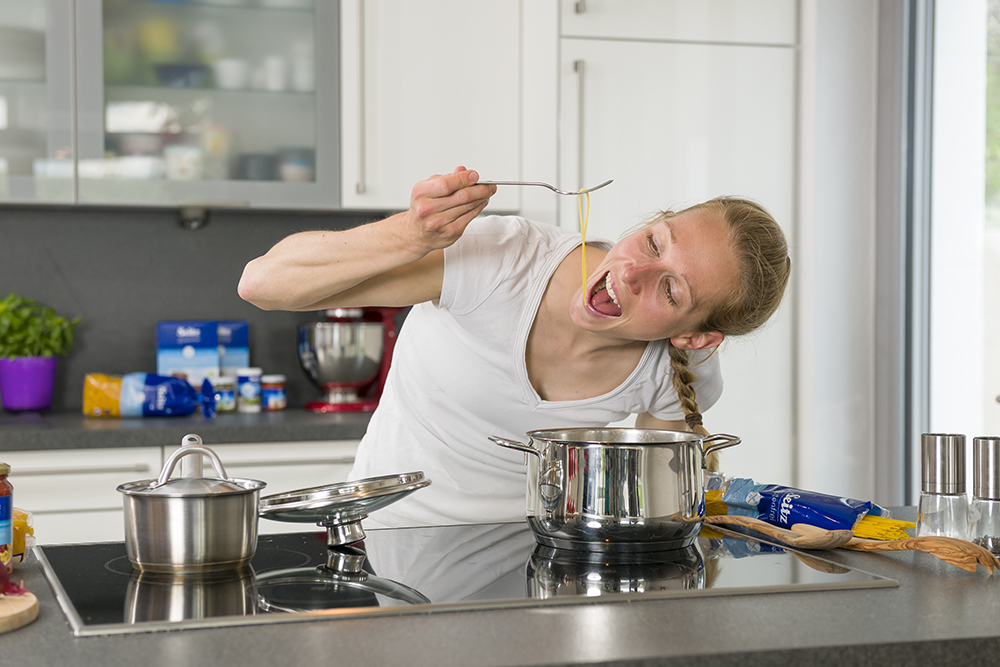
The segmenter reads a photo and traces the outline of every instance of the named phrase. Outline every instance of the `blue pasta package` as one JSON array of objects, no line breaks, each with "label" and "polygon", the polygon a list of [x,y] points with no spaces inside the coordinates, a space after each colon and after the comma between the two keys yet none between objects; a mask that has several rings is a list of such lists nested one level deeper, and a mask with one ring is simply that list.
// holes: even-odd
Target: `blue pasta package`
[{"label": "blue pasta package", "polygon": [[774,525],[786,528],[798,523],[807,524],[830,530],[852,530],[865,515],[888,517],[888,511],[869,501],[863,501],[777,485],[762,485],[749,478],[736,478],[726,486],[721,498],[727,505],[729,514],[753,517]]},{"label": "blue pasta package", "polygon": [[178,416],[186,416],[194,413],[200,406],[199,394],[187,381],[174,377],[168,377],[144,373],[130,373],[122,376],[121,393],[118,401],[121,417]]}]

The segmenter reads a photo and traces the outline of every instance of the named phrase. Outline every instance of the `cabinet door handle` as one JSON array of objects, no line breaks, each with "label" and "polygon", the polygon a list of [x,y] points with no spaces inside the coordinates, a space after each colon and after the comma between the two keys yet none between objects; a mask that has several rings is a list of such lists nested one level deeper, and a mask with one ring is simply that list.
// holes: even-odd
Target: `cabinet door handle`
[{"label": "cabinet door handle", "polygon": [[364,194],[366,190],[366,172],[365,149],[366,130],[365,115],[366,111],[365,98],[365,30],[364,0],[358,0],[358,130],[357,176],[356,189],[356,194]]},{"label": "cabinet door handle", "polygon": [[584,175],[584,96],[585,66],[584,61],[582,59],[573,61],[573,70],[577,74],[578,84],[577,108],[578,124],[577,148],[578,152],[578,160],[577,189],[584,189]]},{"label": "cabinet door handle", "polygon": [[227,463],[225,467],[229,469],[252,467],[267,467],[290,466],[313,465],[345,465],[354,463],[354,457],[337,457],[339,458],[317,459],[264,460],[255,461],[251,460]]},{"label": "cabinet door handle", "polygon": [[147,464],[134,464],[130,465],[86,467],[44,468],[21,468],[16,471],[16,476],[21,477],[66,474],[100,474],[123,473],[141,473],[150,471],[150,466]]}]

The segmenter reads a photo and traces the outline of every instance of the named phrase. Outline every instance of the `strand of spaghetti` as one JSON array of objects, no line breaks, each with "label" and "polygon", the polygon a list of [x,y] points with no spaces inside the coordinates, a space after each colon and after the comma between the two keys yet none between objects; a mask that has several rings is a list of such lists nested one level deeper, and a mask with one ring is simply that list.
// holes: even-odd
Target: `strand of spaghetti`
[{"label": "strand of spaghetti", "polygon": [[[589,221],[589,214],[590,202],[589,193],[578,194],[578,210],[580,218],[581,230],[582,252],[582,288],[584,305],[587,301],[587,274],[586,247],[586,241],[587,225]],[[583,197],[586,196],[586,216],[584,216],[583,205]]]}]

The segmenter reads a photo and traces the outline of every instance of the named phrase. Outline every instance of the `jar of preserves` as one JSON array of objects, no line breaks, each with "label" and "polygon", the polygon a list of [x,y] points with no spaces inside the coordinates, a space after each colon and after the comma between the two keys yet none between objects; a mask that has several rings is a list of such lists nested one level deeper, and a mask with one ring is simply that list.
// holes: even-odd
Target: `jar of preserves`
[{"label": "jar of preserves", "polygon": [[10,472],[10,466],[5,463],[0,463],[0,566],[4,567],[8,574],[12,572],[13,544],[13,487],[7,478]]},{"label": "jar of preserves", "polygon": [[262,372],[260,368],[253,367],[236,370],[237,382],[237,408],[240,413],[256,413],[261,411],[261,376]]},{"label": "jar of preserves", "polygon": [[270,374],[261,376],[261,406],[264,411],[272,411],[283,410],[287,405],[287,401],[285,385],[286,380],[284,375],[276,374]]},{"label": "jar of preserves", "polygon": [[214,384],[216,411],[220,413],[227,412],[231,412],[236,410],[236,378],[231,376],[224,376],[215,379]]}]

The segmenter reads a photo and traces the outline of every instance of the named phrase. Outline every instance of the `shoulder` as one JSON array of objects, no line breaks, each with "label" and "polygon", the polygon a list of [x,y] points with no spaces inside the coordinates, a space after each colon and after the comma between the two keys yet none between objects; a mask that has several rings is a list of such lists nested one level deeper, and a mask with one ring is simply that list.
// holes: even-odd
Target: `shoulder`
[{"label": "shoulder", "polygon": [[445,260],[446,270],[459,268],[463,265],[474,265],[477,271],[490,270],[504,274],[518,266],[534,264],[543,256],[572,244],[577,237],[574,233],[549,224],[536,222],[519,216],[485,216],[473,220],[456,243],[445,249]]},{"label": "shoulder", "polygon": [[551,241],[556,242],[576,235],[566,230],[550,224],[537,222],[518,216],[494,216],[478,217],[470,223],[463,235],[454,246],[458,246],[485,241],[492,243],[494,248],[499,244],[523,244],[537,242]]},{"label": "shoulder", "polygon": [[472,221],[457,242],[445,249],[444,258],[445,262],[443,286],[439,305],[453,309],[457,312],[477,306],[488,295],[500,292],[523,290],[527,284],[551,272],[551,267],[580,240],[576,235],[561,228],[515,216],[483,216]]}]

